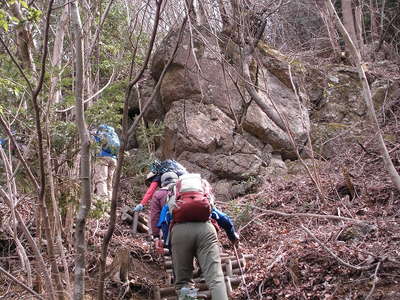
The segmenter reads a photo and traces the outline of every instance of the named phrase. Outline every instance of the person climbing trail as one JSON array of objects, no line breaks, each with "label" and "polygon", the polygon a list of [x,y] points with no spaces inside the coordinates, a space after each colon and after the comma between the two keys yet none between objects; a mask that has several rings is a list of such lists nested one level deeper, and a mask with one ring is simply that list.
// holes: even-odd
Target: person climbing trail
[{"label": "person climbing trail", "polygon": [[145,183],[148,188],[142,199],[139,204],[135,205],[134,211],[140,211],[144,210],[144,208],[148,203],[153,196],[154,192],[161,186],[161,177],[164,173],[169,172],[174,172],[178,177],[186,173],[187,173],[186,168],[176,161],[171,159],[168,159],[163,161],[155,160],[150,166],[150,172],[146,175]]},{"label": "person climbing trail", "polygon": [[203,179],[200,174],[186,174],[181,176],[170,193],[167,201],[161,213],[158,226],[162,229],[166,246],[171,248],[176,293],[179,300],[188,299],[196,299],[196,291],[193,278],[193,269],[194,257],[198,261],[207,285],[211,292],[212,300],[228,300],[222,267],[217,232],[219,226],[223,228],[232,244],[237,246],[239,242],[239,236],[235,230],[234,224],[228,216],[214,206],[214,195],[207,180]]}]

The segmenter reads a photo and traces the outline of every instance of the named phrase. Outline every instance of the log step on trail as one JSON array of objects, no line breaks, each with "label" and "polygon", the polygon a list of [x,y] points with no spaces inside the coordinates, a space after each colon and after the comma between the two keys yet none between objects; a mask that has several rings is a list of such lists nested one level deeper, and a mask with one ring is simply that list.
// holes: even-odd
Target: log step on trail
[{"label": "log step on trail", "polygon": [[142,214],[138,212],[134,212],[129,206],[126,206],[122,208],[121,218],[122,222],[124,222],[132,226],[132,232],[133,234],[140,233],[145,233],[149,234],[150,233],[150,229],[149,227],[147,218]]},{"label": "log step on trail", "polygon": [[[246,260],[253,259],[255,255],[239,255],[238,258],[225,253],[221,253],[221,261],[228,295],[231,295],[233,290],[239,286],[243,275],[241,271],[245,272],[246,266]],[[164,269],[169,275],[164,286],[156,286],[153,291],[154,297],[155,300],[176,300],[177,298],[172,278],[173,271],[171,258],[168,254],[168,250],[166,250],[164,256]],[[211,293],[206,284],[204,279],[201,275],[199,268],[194,269],[193,276],[197,290],[199,288],[198,294],[204,296],[204,298],[198,297],[200,299],[211,299]]]}]

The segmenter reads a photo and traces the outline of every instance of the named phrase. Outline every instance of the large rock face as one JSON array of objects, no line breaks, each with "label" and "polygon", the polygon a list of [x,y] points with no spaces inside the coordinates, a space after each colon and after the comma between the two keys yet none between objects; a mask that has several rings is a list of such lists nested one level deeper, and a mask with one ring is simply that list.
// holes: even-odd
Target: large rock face
[{"label": "large rock face", "polygon": [[[311,113],[312,126],[311,135],[312,142],[314,149],[320,157],[327,159],[331,159],[337,154],[341,147],[344,149],[348,143],[354,143],[363,144],[365,142],[365,132],[369,130],[373,130],[368,121],[368,113],[363,96],[363,89],[360,82],[357,71],[354,67],[346,66],[326,66],[324,82],[321,86],[322,94]],[[381,115],[383,111],[381,108],[388,109],[393,99],[399,98],[400,90],[398,85],[395,80],[391,82],[387,80],[371,80],[370,85],[372,97],[377,114]],[[367,77],[372,76],[371,74],[367,73]],[[386,101],[388,106],[384,107]]]},{"label": "large rock face", "polygon": [[[222,64],[223,52],[214,37],[210,37],[200,28],[204,38],[191,41],[189,34],[185,33],[172,63],[167,70],[160,87],[159,94],[152,108],[158,108],[156,113],[146,116],[146,120],[163,119],[165,128],[163,142],[161,146],[162,159],[167,158],[177,159],[193,172],[200,172],[210,180],[216,188],[216,193],[231,198],[244,193],[254,185],[258,176],[278,166],[280,170],[284,169],[283,159],[296,157],[296,156],[287,134],[272,121],[266,115],[249,97],[237,69]],[[307,109],[300,105],[292,88],[271,72],[264,65],[260,63],[258,78],[259,94],[272,109],[276,108],[282,113],[298,144],[304,145],[310,126]],[[158,80],[174,49],[178,32],[172,31],[165,39],[154,55],[151,66],[151,75],[154,81]],[[273,71],[277,74],[276,65]]]},{"label": "large rock face", "polygon": [[[276,125],[259,107],[251,98],[247,92],[241,74],[238,48],[235,44],[224,45],[222,39],[218,42],[200,27],[196,33],[202,38],[193,37],[192,41],[187,31],[183,36],[172,64],[168,67],[155,100],[145,115],[145,121],[163,120],[165,129],[162,143],[157,151],[160,159],[175,158],[193,172],[200,172],[213,183],[217,194],[227,200],[248,192],[257,182],[258,174],[274,176],[287,172],[286,159],[295,160],[297,155],[293,147],[293,141],[301,155],[307,156],[309,136],[317,157],[330,158],[334,156],[341,141],[358,140],[364,128],[356,125],[364,123],[367,113],[362,96],[362,87],[354,68],[343,66],[324,66],[324,69],[303,64],[296,60],[289,60],[277,51],[260,42],[257,49],[257,64],[254,60],[250,66],[252,79],[260,97],[273,111],[277,110],[287,127],[285,131]],[[171,31],[154,54],[149,77],[140,83],[137,95],[141,97],[132,98],[131,107],[142,107],[149,99],[154,87],[173,52],[178,36],[177,31]],[[388,96],[399,91],[398,87],[378,80],[372,84],[372,94],[377,107],[382,106]],[[291,134],[291,139],[287,133],[288,129]],[[233,64],[227,65],[226,60]]]}]

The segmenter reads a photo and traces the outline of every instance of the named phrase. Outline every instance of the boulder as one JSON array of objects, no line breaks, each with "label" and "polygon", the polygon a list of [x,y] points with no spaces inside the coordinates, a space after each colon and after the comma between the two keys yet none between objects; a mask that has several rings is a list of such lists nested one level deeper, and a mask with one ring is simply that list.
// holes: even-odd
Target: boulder
[{"label": "boulder", "polygon": [[[160,87],[158,102],[163,108],[158,111],[166,111],[163,118],[165,130],[161,147],[162,158],[174,158],[182,162],[191,170],[197,170],[214,182],[225,182],[219,185],[222,191],[228,187],[231,193],[229,197],[242,193],[243,189],[239,183],[262,174],[270,164],[273,151],[279,157],[271,167],[277,166],[281,174],[285,169],[283,159],[297,159],[296,149],[301,153],[310,129],[308,110],[293,90],[288,71],[288,60],[277,51],[259,51],[262,60],[257,67],[255,60],[252,64],[253,79],[257,76],[258,94],[272,110],[278,108],[294,139],[290,140],[288,134],[280,128],[250,99],[241,76],[241,67],[226,64],[222,57],[225,47],[217,42],[203,27],[197,27],[191,34],[185,30],[173,61],[166,72]],[[154,81],[158,80],[163,69],[174,51],[178,35],[176,28],[168,34],[155,52],[151,65],[151,74]],[[297,67],[292,67],[295,75]],[[293,141],[297,148],[293,148]]]}]

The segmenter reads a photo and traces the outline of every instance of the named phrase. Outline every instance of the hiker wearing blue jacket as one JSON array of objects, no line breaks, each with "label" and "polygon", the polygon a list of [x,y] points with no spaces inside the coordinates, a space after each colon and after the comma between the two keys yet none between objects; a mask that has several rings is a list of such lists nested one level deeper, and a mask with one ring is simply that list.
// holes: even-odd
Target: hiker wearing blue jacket
[{"label": "hiker wearing blue jacket", "polygon": [[4,148],[7,146],[8,140],[7,138],[0,138],[0,146],[2,146]]},{"label": "hiker wearing blue jacket", "polygon": [[112,188],[113,177],[117,162],[116,160],[120,145],[120,142],[114,128],[108,125],[101,124],[98,128],[96,132],[93,137],[95,141],[99,146],[99,150],[95,158],[93,179],[94,191],[95,195],[96,195],[103,200],[111,200]]},{"label": "hiker wearing blue jacket", "polygon": [[[219,210],[215,207],[213,207],[210,217],[215,220],[220,228],[223,228],[227,235],[229,240],[233,242],[238,242],[238,234],[236,233],[234,225],[230,217],[226,214]],[[165,204],[161,211],[159,220],[157,226],[162,231],[164,244],[169,248],[169,241],[168,237],[169,229],[172,219],[171,213],[170,215],[169,210],[167,203]]]}]

